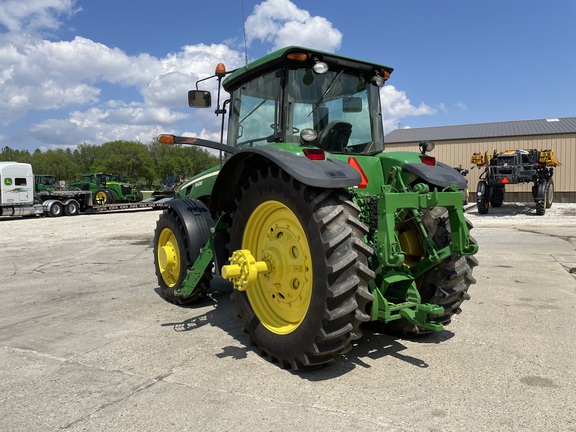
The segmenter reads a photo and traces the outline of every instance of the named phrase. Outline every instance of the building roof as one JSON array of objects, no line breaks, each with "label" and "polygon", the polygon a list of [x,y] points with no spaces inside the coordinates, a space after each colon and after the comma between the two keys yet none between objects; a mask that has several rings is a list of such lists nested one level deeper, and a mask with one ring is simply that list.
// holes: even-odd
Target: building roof
[{"label": "building roof", "polygon": [[418,142],[424,140],[451,140],[498,137],[576,133],[576,117],[570,117],[568,118],[558,118],[518,121],[488,123],[464,125],[397,129],[390,132],[385,136],[385,143]]}]

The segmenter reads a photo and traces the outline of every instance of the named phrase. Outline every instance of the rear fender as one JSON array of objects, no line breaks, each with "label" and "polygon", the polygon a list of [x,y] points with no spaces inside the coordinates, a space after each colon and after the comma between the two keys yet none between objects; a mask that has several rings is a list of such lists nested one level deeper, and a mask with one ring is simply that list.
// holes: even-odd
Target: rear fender
[{"label": "rear fender", "polygon": [[210,208],[213,213],[232,210],[235,197],[239,196],[240,189],[246,180],[253,172],[266,166],[277,166],[302,183],[310,186],[322,188],[344,188],[356,186],[360,183],[361,177],[357,170],[346,163],[335,159],[316,161],[270,146],[263,146],[242,150],[230,157],[221,170],[215,182],[210,201]]},{"label": "rear fender", "polygon": [[430,166],[423,163],[406,163],[402,165],[402,169],[412,173],[426,182],[440,188],[445,188],[451,185],[456,185],[459,190],[464,190],[467,184],[466,179],[457,171],[453,168],[441,162],[436,162],[436,165]]},{"label": "rear fender", "polygon": [[543,179],[537,184],[536,189],[536,194],[534,197],[535,200],[544,200],[546,195],[546,190],[547,180]]},{"label": "rear fender", "polygon": [[205,246],[211,235],[211,229],[215,224],[206,205],[199,200],[193,199],[173,199],[165,203],[167,207],[177,213],[185,228],[186,241],[189,247],[191,261],[194,262],[200,254],[200,250]]}]

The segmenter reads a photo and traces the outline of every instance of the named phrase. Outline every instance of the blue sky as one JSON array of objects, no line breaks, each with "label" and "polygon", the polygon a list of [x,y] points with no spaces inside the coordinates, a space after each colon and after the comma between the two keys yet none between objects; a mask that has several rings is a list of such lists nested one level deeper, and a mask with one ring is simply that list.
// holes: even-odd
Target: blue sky
[{"label": "blue sky", "polygon": [[389,65],[396,69],[382,92],[385,132],[401,127],[422,127],[576,116],[576,1],[488,0],[482,2],[439,0],[368,1],[312,0],[244,0],[244,21],[241,0],[205,1],[183,0],[144,1],[138,0],[0,0],[0,145],[22,150],[69,148],[81,143],[99,144],[116,140],[150,141],[161,132],[219,139],[219,121],[210,110],[192,110],[187,107],[187,92],[199,78],[212,74],[216,64],[223,61],[230,70],[244,63],[244,22],[249,61],[285,45],[303,45]]}]

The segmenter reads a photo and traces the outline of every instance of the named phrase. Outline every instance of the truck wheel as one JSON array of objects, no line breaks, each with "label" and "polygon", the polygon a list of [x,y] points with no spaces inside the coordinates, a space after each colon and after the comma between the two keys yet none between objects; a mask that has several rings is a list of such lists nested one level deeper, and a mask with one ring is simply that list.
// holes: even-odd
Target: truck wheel
[{"label": "truck wheel", "polygon": [[493,187],[492,191],[492,195],[490,199],[490,204],[494,207],[496,208],[501,207],[504,200],[505,189],[505,185],[498,184]]},{"label": "truck wheel", "polygon": [[53,217],[57,217],[62,216],[63,212],[63,204],[57,201],[53,202],[48,211],[48,216]]},{"label": "truck wheel", "polygon": [[479,214],[484,214],[488,213],[489,207],[489,201],[490,189],[485,181],[479,181],[477,187],[477,208]]},{"label": "truck wheel", "polygon": [[[452,254],[449,258],[427,272],[416,280],[422,303],[431,303],[444,307],[444,314],[435,317],[435,321],[445,325],[450,324],[452,315],[461,313],[460,307],[462,302],[470,298],[468,291],[470,285],[476,282],[472,274],[472,269],[479,264],[475,257]],[[423,223],[426,230],[437,246],[441,248],[451,243],[451,235],[448,212],[445,208],[438,207],[423,211]],[[411,250],[406,259],[406,264],[410,266],[415,264],[426,256],[423,239],[416,224],[410,221],[403,224],[404,228],[412,232],[407,238],[412,239],[409,246],[403,243],[400,237],[401,243],[404,250]],[[417,327],[402,318],[385,325],[386,330],[392,333],[401,334],[406,336],[429,333],[432,331]],[[468,230],[472,229],[472,224],[466,219]],[[475,239],[470,236],[470,241],[476,245]]]},{"label": "truck wheel", "polygon": [[551,178],[547,183],[545,191],[545,205],[547,209],[551,207],[553,203],[554,195],[554,184]]},{"label": "truck wheel", "polygon": [[64,212],[66,216],[74,216],[79,214],[79,204],[78,202],[74,200],[69,200],[64,207]]},{"label": "truck wheel", "polygon": [[[176,295],[176,291],[180,289],[189,269],[199,254],[199,250],[193,257],[186,239],[186,227],[178,214],[172,208],[164,211],[158,220],[154,235],[154,261],[157,278],[163,298],[175,304],[186,304],[195,302],[204,297],[209,287],[211,277],[211,266],[199,284],[191,295],[187,296]],[[199,224],[196,218],[192,217],[186,224],[191,231],[206,228]]]},{"label": "truck wheel", "polygon": [[257,260],[265,260],[271,265],[271,272],[258,276],[254,285],[243,291],[234,290],[232,296],[245,331],[249,333],[252,342],[271,362],[277,362],[283,368],[304,369],[329,363],[351,348],[352,341],[361,337],[360,324],[370,319],[365,310],[374,297],[368,290],[368,281],[375,277],[367,262],[373,251],[362,241],[368,229],[357,220],[359,209],[342,190],[318,189],[303,185],[278,168],[270,168],[255,175],[243,188],[236,202],[236,208],[229,231],[230,237],[229,251],[248,249]]}]

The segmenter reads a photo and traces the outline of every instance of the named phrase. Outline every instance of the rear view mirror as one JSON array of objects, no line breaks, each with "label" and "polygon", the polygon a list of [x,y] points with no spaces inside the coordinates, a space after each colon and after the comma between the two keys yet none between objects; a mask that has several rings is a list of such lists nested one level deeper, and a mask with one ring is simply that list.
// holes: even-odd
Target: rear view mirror
[{"label": "rear view mirror", "polygon": [[352,112],[361,112],[362,110],[362,98],[358,97],[348,97],[343,99],[342,111],[351,113]]},{"label": "rear view mirror", "polygon": [[190,90],[188,93],[188,102],[190,107],[203,108],[207,108],[211,107],[211,95],[209,91],[195,90]]}]

